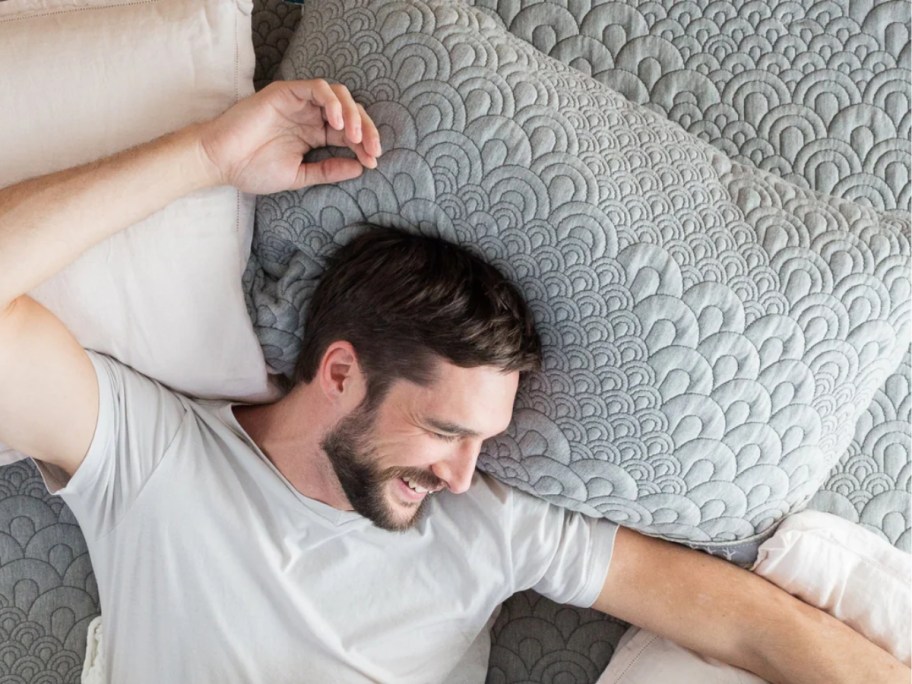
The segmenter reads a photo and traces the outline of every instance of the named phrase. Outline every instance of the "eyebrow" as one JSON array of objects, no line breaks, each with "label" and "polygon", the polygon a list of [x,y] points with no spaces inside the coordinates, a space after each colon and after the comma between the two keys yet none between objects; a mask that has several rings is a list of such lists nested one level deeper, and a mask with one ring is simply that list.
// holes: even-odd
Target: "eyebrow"
[{"label": "eyebrow", "polygon": [[426,418],[425,421],[428,426],[440,432],[466,437],[474,437],[479,436],[479,433],[457,424],[432,418]]}]

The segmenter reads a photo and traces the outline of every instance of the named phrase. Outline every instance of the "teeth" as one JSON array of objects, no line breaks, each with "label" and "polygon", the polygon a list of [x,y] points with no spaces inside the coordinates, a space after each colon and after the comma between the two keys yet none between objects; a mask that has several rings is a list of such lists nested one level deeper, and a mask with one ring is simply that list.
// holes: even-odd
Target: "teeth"
[{"label": "teeth", "polygon": [[410,488],[419,493],[426,493],[430,491],[430,490],[419,485],[413,480],[409,478],[403,478]]}]

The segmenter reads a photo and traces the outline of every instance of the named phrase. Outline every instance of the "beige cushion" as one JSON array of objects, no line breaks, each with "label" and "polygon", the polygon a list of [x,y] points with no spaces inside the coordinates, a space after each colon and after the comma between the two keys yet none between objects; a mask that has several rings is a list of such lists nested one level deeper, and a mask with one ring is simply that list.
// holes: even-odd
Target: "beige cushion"
[{"label": "beige cushion", "polygon": [[[213,117],[252,91],[254,63],[250,24],[251,0],[7,0],[0,3],[0,64],[4,64],[0,97],[0,186],[83,163],[157,137],[183,125]],[[226,187],[189,195],[87,252],[76,262],[30,294],[59,316],[85,347],[107,353],[178,390],[199,396],[256,399],[268,393],[265,363],[246,310],[240,279],[248,256],[253,224],[253,199]]]},{"label": "beige cushion", "polygon": [[751,673],[710,658],[705,658],[647,630],[631,627],[623,636],[606,670],[598,680],[598,684],[765,684],[765,680]]}]

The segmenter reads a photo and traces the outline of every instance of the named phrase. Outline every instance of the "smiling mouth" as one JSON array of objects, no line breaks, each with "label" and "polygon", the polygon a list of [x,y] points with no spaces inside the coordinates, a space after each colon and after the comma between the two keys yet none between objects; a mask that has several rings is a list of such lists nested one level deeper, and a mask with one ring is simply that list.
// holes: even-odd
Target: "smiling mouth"
[{"label": "smiling mouth", "polygon": [[396,478],[397,483],[401,498],[406,502],[414,504],[420,502],[427,496],[441,490],[445,487],[441,484],[429,487],[420,483],[420,479],[406,476]]},{"label": "smiling mouth", "polygon": [[407,484],[409,488],[418,493],[423,494],[430,493],[436,490],[420,485],[417,480],[409,477],[402,477],[401,480]]}]

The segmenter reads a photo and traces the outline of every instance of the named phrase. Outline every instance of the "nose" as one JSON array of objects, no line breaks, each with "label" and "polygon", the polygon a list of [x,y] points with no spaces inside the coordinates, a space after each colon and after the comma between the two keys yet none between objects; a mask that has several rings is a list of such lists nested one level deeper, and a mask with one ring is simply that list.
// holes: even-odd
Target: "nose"
[{"label": "nose", "polygon": [[461,494],[468,490],[471,483],[481,446],[480,442],[466,439],[460,442],[458,447],[450,457],[432,466],[432,472],[440,479],[445,482],[449,490],[456,494]]}]

